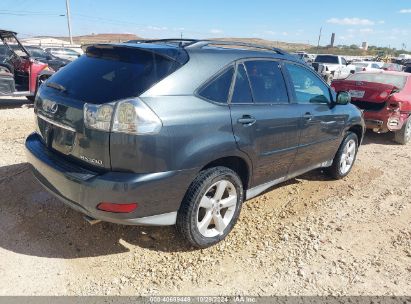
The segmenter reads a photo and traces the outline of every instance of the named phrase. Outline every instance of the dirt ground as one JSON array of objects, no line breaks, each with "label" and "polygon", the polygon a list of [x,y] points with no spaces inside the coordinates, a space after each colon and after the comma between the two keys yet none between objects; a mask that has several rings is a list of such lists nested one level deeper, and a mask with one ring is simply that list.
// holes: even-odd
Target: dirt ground
[{"label": "dirt ground", "polygon": [[82,215],[68,208],[41,188],[32,176],[25,159],[23,139],[34,129],[32,108],[23,108],[24,100],[0,99],[0,295],[320,295],[411,295],[411,144],[403,147],[392,142],[390,135],[367,134],[354,169],[348,177],[340,181],[329,180],[321,171],[315,171],[275,187],[265,194],[245,203],[240,220],[226,241],[210,249],[194,250],[179,239],[173,227],[157,228],[122,226],[106,223],[91,226],[83,220]]}]

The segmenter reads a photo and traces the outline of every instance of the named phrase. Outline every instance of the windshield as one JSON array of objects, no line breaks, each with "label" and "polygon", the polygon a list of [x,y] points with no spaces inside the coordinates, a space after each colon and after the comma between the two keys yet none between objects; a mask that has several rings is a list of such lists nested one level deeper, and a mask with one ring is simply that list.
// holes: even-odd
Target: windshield
[{"label": "windshield", "polygon": [[315,62],[324,63],[334,64],[338,64],[339,62],[338,58],[337,56],[327,55],[318,55],[315,60]]},{"label": "windshield", "polygon": [[97,47],[89,47],[86,54],[71,63],[52,76],[49,80],[65,88],[64,94],[81,101],[98,104],[114,101],[130,97],[136,97],[173,72],[182,65],[170,58],[157,54],[153,51],[136,48],[118,47],[99,48]]},{"label": "windshield", "polygon": [[392,85],[399,89],[402,89],[405,85],[407,78],[406,76],[400,75],[394,75],[379,73],[358,73],[351,75],[348,79],[348,80],[357,81],[362,81],[366,82],[379,83],[388,85]]}]

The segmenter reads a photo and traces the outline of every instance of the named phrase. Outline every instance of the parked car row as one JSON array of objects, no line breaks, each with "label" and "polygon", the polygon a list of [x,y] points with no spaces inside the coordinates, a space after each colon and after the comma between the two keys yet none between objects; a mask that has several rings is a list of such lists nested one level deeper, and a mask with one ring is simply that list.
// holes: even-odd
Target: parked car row
[{"label": "parked car row", "polygon": [[52,74],[68,64],[73,60],[78,58],[80,54],[68,48],[48,48],[45,50],[39,47],[33,46],[25,46],[21,44],[17,37],[17,33],[5,30],[0,30],[0,40],[3,44],[0,44],[0,95],[3,96],[7,95],[12,96],[26,96],[29,100],[33,100],[39,85],[42,82]]}]

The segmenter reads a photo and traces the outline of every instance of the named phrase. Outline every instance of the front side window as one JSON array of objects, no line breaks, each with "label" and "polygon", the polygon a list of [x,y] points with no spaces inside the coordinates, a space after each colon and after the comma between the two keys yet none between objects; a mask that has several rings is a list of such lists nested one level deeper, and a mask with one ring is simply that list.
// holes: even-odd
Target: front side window
[{"label": "front side window", "polygon": [[347,65],[347,63],[345,59],[343,58],[341,58],[341,64],[343,65]]},{"label": "front side window", "polygon": [[250,81],[253,97],[255,103],[288,103],[288,95],[284,79],[281,71],[279,67],[279,62],[273,61],[255,60],[257,61],[247,61],[245,64]]},{"label": "front side window", "polygon": [[286,63],[285,65],[291,79],[292,88],[294,89],[295,96],[298,103],[306,104],[317,103],[330,103],[330,93],[328,88],[314,73],[303,67],[294,64]]},{"label": "front side window", "polygon": [[228,98],[230,88],[234,72],[234,68],[230,66],[230,68],[218,76],[199,91],[199,95],[209,100],[222,103],[226,103]]}]

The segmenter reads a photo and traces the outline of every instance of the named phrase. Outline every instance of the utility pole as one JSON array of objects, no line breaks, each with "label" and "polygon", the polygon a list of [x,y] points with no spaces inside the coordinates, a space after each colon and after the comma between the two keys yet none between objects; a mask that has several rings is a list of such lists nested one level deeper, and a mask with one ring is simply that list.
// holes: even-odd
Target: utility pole
[{"label": "utility pole", "polygon": [[317,51],[317,55],[319,53],[319,49],[320,43],[322,32],[322,27],[320,27],[319,38],[318,37]]},{"label": "utility pole", "polygon": [[73,44],[73,41],[71,29],[70,12],[70,5],[69,0],[66,0],[66,11],[68,27],[70,42],[70,44]]}]

